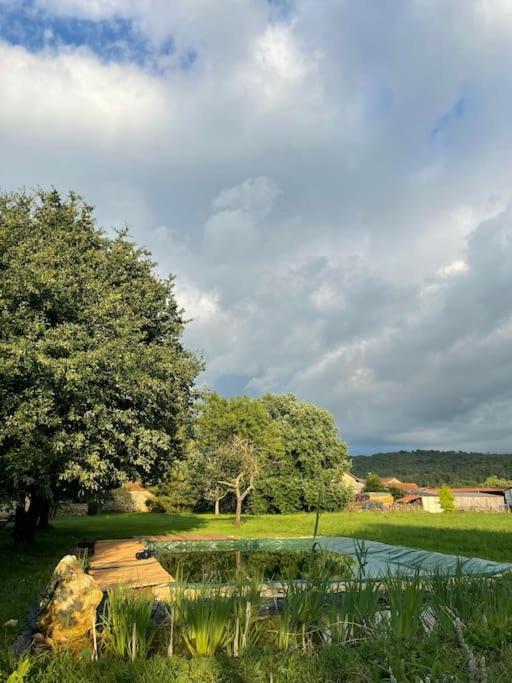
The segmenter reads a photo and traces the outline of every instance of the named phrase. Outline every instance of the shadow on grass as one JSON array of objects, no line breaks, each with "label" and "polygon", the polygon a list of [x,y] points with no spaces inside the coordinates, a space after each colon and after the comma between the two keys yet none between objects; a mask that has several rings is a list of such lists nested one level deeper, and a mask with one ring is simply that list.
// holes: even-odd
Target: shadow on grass
[{"label": "shadow on grass", "polygon": [[93,541],[106,539],[129,538],[135,536],[195,532],[199,532],[208,525],[208,519],[192,514],[126,513],[78,517],[62,517],[52,521],[52,528],[37,532],[34,543],[15,550],[11,534],[5,530],[0,531],[0,584],[1,588],[0,613],[0,626],[9,619],[24,619],[28,610],[39,593],[46,585],[57,562],[79,541]]}]

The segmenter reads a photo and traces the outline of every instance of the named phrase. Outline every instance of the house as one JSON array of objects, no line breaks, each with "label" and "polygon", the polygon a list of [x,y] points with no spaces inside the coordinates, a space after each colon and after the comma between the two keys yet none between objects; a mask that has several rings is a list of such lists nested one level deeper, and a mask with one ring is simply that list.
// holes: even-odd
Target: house
[{"label": "house", "polygon": [[361,494],[361,500],[363,507],[370,508],[384,508],[391,507],[394,501],[393,496],[387,492],[365,492]]},{"label": "house", "polygon": [[381,479],[383,485],[387,488],[395,488],[411,494],[419,492],[419,487],[416,483],[412,482],[404,482],[395,477],[386,477]]},{"label": "house", "polygon": [[385,477],[380,479],[383,485],[387,488],[401,488],[402,484],[402,483],[398,478],[394,477]]},{"label": "house", "polygon": [[359,478],[353,474],[349,472],[345,472],[342,477],[342,482],[347,488],[351,488],[355,496],[363,491],[366,483],[364,479]]},{"label": "house", "polygon": [[[511,509],[512,502],[511,498],[512,494],[512,488],[506,489],[495,487],[455,487],[451,489],[454,495],[456,511],[466,511],[499,512]],[[442,511],[438,495],[439,489],[433,488],[426,488],[421,491],[421,503],[424,510],[435,513]]]}]

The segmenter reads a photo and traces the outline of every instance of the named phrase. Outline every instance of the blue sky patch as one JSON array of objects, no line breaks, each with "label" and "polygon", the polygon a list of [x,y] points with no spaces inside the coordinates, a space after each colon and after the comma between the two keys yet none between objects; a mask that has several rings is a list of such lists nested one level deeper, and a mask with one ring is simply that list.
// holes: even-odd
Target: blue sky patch
[{"label": "blue sky patch", "polygon": [[432,128],[430,132],[431,137],[434,139],[451,126],[464,118],[469,111],[471,102],[469,93],[465,93],[458,98],[447,112],[441,116]]},{"label": "blue sky patch", "polygon": [[[171,36],[157,48],[141,33],[131,19],[118,16],[108,20],[95,21],[81,18],[57,16],[36,8],[31,0],[0,5],[0,39],[12,45],[19,45],[34,53],[44,49],[58,49],[62,47],[74,48],[87,47],[103,61],[108,62],[134,63],[140,66],[158,70],[158,59],[174,53],[174,44]],[[197,53],[193,50],[188,50],[179,60],[180,68],[187,69],[197,60]]]}]

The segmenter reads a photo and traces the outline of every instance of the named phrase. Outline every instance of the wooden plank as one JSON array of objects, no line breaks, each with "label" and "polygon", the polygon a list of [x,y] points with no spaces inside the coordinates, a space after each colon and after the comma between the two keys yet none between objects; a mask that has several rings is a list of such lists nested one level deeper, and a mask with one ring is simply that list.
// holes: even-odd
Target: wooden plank
[{"label": "wooden plank", "polygon": [[166,585],[173,580],[172,576],[165,570],[155,558],[151,558],[140,560],[136,560],[136,553],[144,549],[144,544],[140,541],[129,539],[125,540],[99,541],[95,545],[95,551],[89,562],[89,572],[98,584],[101,590],[105,591],[119,583],[135,588]]},{"label": "wooden plank", "polygon": [[136,560],[136,553],[145,550],[145,540],[152,541],[209,541],[233,538],[225,535],[207,534],[168,534],[161,535],[138,537],[131,539],[104,540],[95,542],[95,552],[90,558],[88,572],[95,580],[101,590],[105,591],[119,583],[133,588],[152,587],[164,587],[175,580],[154,557],[141,560]]}]

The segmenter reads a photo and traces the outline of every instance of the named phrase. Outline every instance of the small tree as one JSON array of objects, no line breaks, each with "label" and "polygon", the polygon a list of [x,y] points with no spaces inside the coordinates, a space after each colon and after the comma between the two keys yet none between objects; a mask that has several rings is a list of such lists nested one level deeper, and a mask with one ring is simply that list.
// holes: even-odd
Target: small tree
[{"label": "small tree", "polygon": [[225,488],[226,492],[232,491],[236,498],[236,526],[239,528],[241,524],[242,505],[247,496],[255,489],[256,479],[260,469],[260,465],[258,458],[261,449],[255,446],[249,439],[245,439],[235,436],[232,442],[224,450],[224,463],[227,471],[231,471],[231,476],[217,482]]},{"label": "small tree", "polygon": [[394,500],[396,500],[402,498],[405,494],[404,490],[397,487],[391,487],[388,489]]},{"label": "small tree", "polygon": [[370,472],[369,472],[366,479],[365,492],[375,492],[384,491],[385,488],[379,476]]},{"label": "small tree", "polygon": [[448,512],[453,512],[455,509],[455,497],[452,490],[445,484],[439,489],[439,497],[440,505],[443,511]]}]

